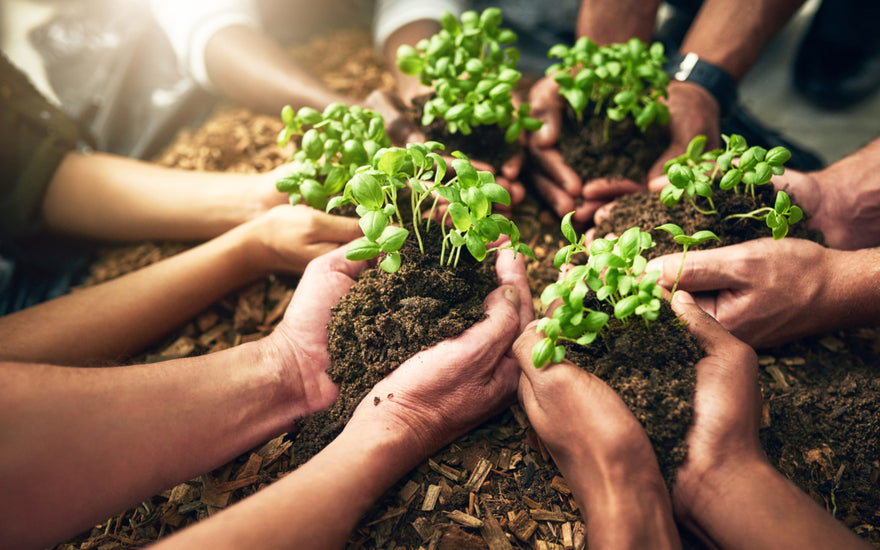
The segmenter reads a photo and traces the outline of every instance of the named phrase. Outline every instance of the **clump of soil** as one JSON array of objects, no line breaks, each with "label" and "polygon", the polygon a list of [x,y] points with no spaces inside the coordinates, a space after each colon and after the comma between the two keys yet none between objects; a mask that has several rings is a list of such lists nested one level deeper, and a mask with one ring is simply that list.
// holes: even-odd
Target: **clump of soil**
[{"label": "clump of soil", "polygon": [[408,240],[401,251],[402,267],[392,275],[376,267],[368,269],[334,309],[328,330],[331,365],[327,372],[340,386],[340,395],[331,408],[302,421],[300,431],[294,443],[293,453],[298,463],[302,463],[325,447],[344,427],[357,405],[376,383],[413,355],[445,339],[455,337],[484,317],[483,300],[497,285],[493,261],[477,262],[465,252],[456,267],[440,266],[441,233],[436,225],[424,236],[425,254],[421,254],[414,239]]},{"label": "clump of soil", "polygon": [[471,133],[466,135],[459,132],[453,134],[449,132],[445,120],[438,117],[429,126],[422,126],[421,121],[424,106],[434,95],[429,94],[413,98],[412,106],[404,109],[416,126],[420,128],[428,140],[438,141],[446,146],[445,153],[449,154],[455,151],[460,151],[469,157],[490,164],[498,174],[503,164],[515,155],[519,148],[518,143],[507,143],[503,137],[505,132],[495,125],[489,126],[477,126],[473,128]]},{"label": "clump of soil", "polygon": [[[693,416],[693,398],[696,381],[695,365],[703,355],[695,338],[677,318],[668,303],[663,301],[659,318],[648,325],[637,318],[630,318],[624,322],[612,317],[597,340],[589,346],[567,345],[566,358],[599,377],[617,392],[643,426],[654,448],[662,475],[670,488],[673,484],[676,470],[684,460],[687,450],[685,437]],[[584,304],[594,310],[609,309],[594,299],[594,304]]]},{"label": "clump of soil", "polygon": [[[682,249],[667,232],[653,230],[664,223],[673,223],[681,227],[686,234],[690,235],[700,230],[710,230],[718,236],[720,241],[711,240],[694,246],[688,250],[708,249],[736,244],[755,239],[773,236],[771,231],[763,221],[746,218],[724,219],[731,214],[749,212],[756,209],[774,205],[776,192],[770,185],[756,187],[755,198],[750,195],[727,192],[715,193],[713,198],[718,214],[704,215],[696,211],[688,201],[684,200],[669,208],[662,204],[659,193],[641,192],[625,196],[618,199],[608,218],[596,225],[596,235],[618,234],[635,225],[651,233],[657,246],[645,252],[646,257],[651,258],[670,253],[680,253]],[[801,238],[823,243],[823,238],[819,232],[808,229],[804,220],[790,226],[787,238]],[[700,209],[708,209],[708,203],[698,196]],[[789,192],[794,204],[797,198]]]},{"label": "clump of soil", "polygon": [[578,121],[572,107],[567,104],[563,113],[562,126],[557,146],[565,161],[585,182],[598,178],[621,177],[637,182],[646,181],[648,170],[670,144],[670,135],[667,127],[656,124],[650,125],[644,133],[636,126],[633,117],[627,117],[619,122],[611,122],[608,128],[608,140],[605,136],[605,118],[603,110],[598,116],[588,116],[592,111],[592,106],[587,106],[583,122]]}]

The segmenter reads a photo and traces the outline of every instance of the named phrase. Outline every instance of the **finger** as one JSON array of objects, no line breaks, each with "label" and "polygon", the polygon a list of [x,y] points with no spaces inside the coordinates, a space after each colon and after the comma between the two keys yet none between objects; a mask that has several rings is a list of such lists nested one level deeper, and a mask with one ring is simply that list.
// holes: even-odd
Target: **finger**
[{"label": "finger", "polygon": [[531,154],[541,170],[560,187],[572,197],[580,196],[583,188],[583,184],[580,178],[565,162],[560,152],[556,149],[548,148],[546,149],[532,149]]},{"label": "finger", "polygon": [[599,178],[585,183],[581,194],[584,199],[591,200],[597,200],[605,202],[612,200],[624,195],[642,191],[645,187],[631,180],[620,178]]},{"label": "finger", "polygon": [[648,184],[648,190],[652,192],[658,192],[660,191],[669,184],[669,180],[667,176],[663,174],[654,177],[650,177]]},{"label": "finger", "polygon": [[357,218],[342,216],[328,214],[317,210],[313,215],[312,237],[317,241],[337,243],[347,243],[360,237],[362,233]]},{"label": "finger", "polygon": [[530,116],[543,122],[541,128],[531,134],[529,140],[538,147],[552,147],[557,141],[560,132],[563,106],[558,91],[558,85],[552,78],[541,78],[530,90],[529,99],[531,110]]},{"label": "finger", "polygon": [[539,375],[538,370],[532,360],[532,350],[539,341],[543,339],[543,336],[537,332],[538,321],[534,320],[525,326],[522,332],[513,344],[513,352],[523,374],[529,382],[530,385],[534,383],[534,379]]},{"label": "finger", "polygon": [[575,209],[574,198],[562,189],[552,180],[539,173],[534,173],[533,179],[534,184],[539,193],[550,205],[553,208],[557,215],[561,217]]},{"label": "finger", "polygon": [[617,205],[617,203],[613,201],[604,204],[597,209],[594,216],[594,221],[595,225],[599,225],[607,221],[611,218],[611,214],[613,210]]},{"label": "finger", "polygon": [[576,208],[572,218],[573,224],[577,227],[584,227],[592,224],[596,213],[599,209],[607,203],[604,201],[584,200]]},{"label": "finger", "polygon": [[499,285],[508,285],[517,289],[521,302],[519,306],[520,330],[524,329],[527,324],[534,319],[534,307],[532,301],[521,298],[531,296],[525,264],[525,255],[517,254],[515,259],[512,250],[500,250],[496,262],[496,269]]},{"label": "finger", "polygon": [[699,292],[726,289],[740,289],[748,286],[748,281],[742,280],[736,270],[728,269],[732,260],[730,247],[723,247],[702,251],[692,251],[687,254],[682,266],[682,254],[670,254],[649,260],[645,270],[656,270],[661,272],[661,276],[657,283],[666,288],[671,288],[678,277],[678,287],[689,292]]},{"label": "finger", "polygon": [[311,261],[307,267],[299,284],[298,288],[302,287],[304,282],[307,283],[313,279],[320,281],[322,277],[335,273],[348,278],[353,282],[368,265],[367,261],[354,261],[346,259],[345,255],[347,247],[337,247],[337,248]]},{"label": "finger", "polygon": [[521,150],[505,162],[501,167],[501,175],[511,181],[515,181],[518,180],[524,161],[525,155],[523,150]]}]

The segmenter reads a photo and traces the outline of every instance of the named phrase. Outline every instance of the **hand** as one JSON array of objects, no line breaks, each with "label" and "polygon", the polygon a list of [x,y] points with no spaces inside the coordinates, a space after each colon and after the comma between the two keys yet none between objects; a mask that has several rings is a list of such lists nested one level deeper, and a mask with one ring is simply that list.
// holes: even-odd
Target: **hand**
[{"label": "hand", "polygon": [[687,292],[676,292],[672,304],[674,311],[684,318],[688,328],[698,339],[706,355],[696,366],[697,380],[694,401],[694,422],[687,435],[688,451],[685,461],[676,474],[676,481],[673,497],[677,513],[687,515],[692,503],[703,488],[706,474],[724,471],[728,466],[762,461],[763,454],[758,436],[762,400],[758,383],[757,357],[753,349],[735,338],[706,312],[702,310]]},{"label": "hand", "polygon": [[880,190],[871,188],[870,180],[850,168],[847,160],[810,174],[787,169],[784,174],[773,178],[774,187],[792,193],[796,202],[808,215],[805,221],[808,227],[822,231],[827,247],[844,250],[852,250],[877,246],[880,242],[880,218],[877,214],[880,203],[877,198]]},{"label": "hand", "polygon": [[[712,292],[704,294],[694,294],[697,304],[737,337],[756,348],[777,345],[807,334],[818,332],[834,323],[834,303],[842,297],[833,295],[834,291],[829,285],[835,274],[834,252],[810,241],[789,238],[778,241],[764,238],[735,245],[703,251],[687,252],[678,287],[691,293]],[[681,264],[681,254],[670,254],[651,260],[646,269],[662,271],[658,284],[671,289]]]},{"label": "hand", "polygon": [[251,248],[254,252],[255,263],[265,266],[265,272],[283,271],[290,273],[302,273],[311,260],[357,238],[362,235],[357,219],[327,214],[305,205],[281,205],[274,208],[244,226],[254,243]]},{"label": "hand", "polygon": [[625,546],[629,547],[678,548],[680,544],[672,516],[671,502],[647,434],[617,394],[600,379],[567,361],[537,369],[532,365],[531,352],[539,338],[535,331],[537,324],[533,322],[513,344],[521,369],[519,397],[532,425],[547,447],[560,471],[568,482],[586,519],[592,547]]},{"label": "hand", "polygon": [[390,430],[403,435],[408,447],[405,451],[411,465],[429,456],[438,449],[509,405],[513,399],[517,383],[517,366],[509,351],[511,343],[533,316],[533,312],[522,254],[514,260],[510,251],[500,251],[497,263],[499,287],[486,298],[484,306],[488,318],[478,323],[456,338],[444,341],[412,357],[375,386],[356,410],[348,426],[360,433],[385,432]]},{"label": "hand", "polygon": [[426,141],[425,136],[405,113],[406,105],[398,96],[382,90],[374,90],[364,101],[364,107],[374,110],[381,114],[385,121],[386,133],[393,144],[404,148],[408,142],[422,143]]},{"label": "hand", "polygon": [[669,130],[671,135],[670,145],[649,170],[648,179],[648,189],[657,192],[668,184],[668,179],[663,173],[664,164],[670,159],[677,157],[685,152],[690,141],[697,135],[707,135],[706,150],[716,149],[721,146],[720,139],[720,114],[717,102],[711,94],[699,85],[687,82],[671,81],[667,89],[668,96],[666,104],[670,112]]},{"label": "hand", "polygon": [[294,397],[291,401],[298,417],[325,409],[337,398],[338,388],[325,372],[330,365],[328,346],[327,324],[331,321],[331,309],[351,287],[359,274],[366,266],[366,262],[354,262],[344,259],[345,249],[338,249],[312,261],[306,269],[281,322],[269,336],[261,341],[278,359],[278,363],[282,368],[282,378],[294,387]]}]

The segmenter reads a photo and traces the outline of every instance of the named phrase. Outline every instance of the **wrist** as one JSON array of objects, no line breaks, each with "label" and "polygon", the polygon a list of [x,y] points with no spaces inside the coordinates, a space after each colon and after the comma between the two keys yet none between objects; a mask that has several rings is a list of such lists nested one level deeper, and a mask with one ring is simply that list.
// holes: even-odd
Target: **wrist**
[{"label": "wrist", "polygon": [[718,108],[720,117],[724,118],[730,115],[736,105],[738,96],[738,89],[737,84],[733,77],[722,68],[699,58],[697,54],[691,52],[684,54],[671,54],[665,68],[672,81],[692,83],[704,89],[714,100]]}]

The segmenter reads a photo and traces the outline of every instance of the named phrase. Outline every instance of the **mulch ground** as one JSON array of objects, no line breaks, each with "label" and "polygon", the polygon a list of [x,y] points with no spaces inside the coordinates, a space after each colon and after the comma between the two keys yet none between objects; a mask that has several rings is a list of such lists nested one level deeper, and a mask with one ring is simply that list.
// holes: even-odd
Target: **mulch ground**
[{"label": "mulch ground", "polygon": [[[568,488],[518,406],[514,407],[448,446],[403,478],[376,504],[350,536],[348,548],[500,549],[505,548],[556,549],[585,548],[584,522]],[[761,435],[771,461],[811,497],[865,539],[880,549],[880,461],[878,423],[880,384],[880,329],[869,327],[805,339],[781,348],[759,351],[765,406]],[[169,489],[95,526],[92,530],[55,547],[60,550],[138,548],[210,516],[270,484],[296,465],[291,450],[294,434],[285,434],[213,471]],[[267,335],[280,319],[297,283],[295,277],[271,276],[230,295],[133,361],[142,362],[208,353]],[[279,150],[274,140],[282,126],[278,117],[255,115],[246,109],[223,107],[200,130],[182,133],[157,161],[164,166],[215,171],[265,172],[285,161],[290,153]],[[314,41],[296,51],[299,59],[313,60],[312,68],[329,86],[364,98],[375,87],[389,88],[390,77],[371,48],[367,32],[344,31]],[[527,266],[535,303],[545,285],[556,280],[551,258],[561,244],[557,219],[536,200],[529,198],[512,212],[524,236],[539,258]],[[185,249],[181,244],[143,243],[103,251],[92,267],[89,285],[109,279]]]}]

